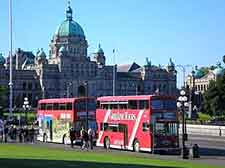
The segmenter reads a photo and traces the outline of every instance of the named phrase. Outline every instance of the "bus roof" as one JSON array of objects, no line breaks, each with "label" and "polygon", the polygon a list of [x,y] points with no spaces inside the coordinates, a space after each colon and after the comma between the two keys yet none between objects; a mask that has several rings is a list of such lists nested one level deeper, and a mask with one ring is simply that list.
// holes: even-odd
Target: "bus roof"
[{"label": "bus roof", "polygon": [[130,96],[105,96],[97,98],[98,101],[121,101],[136,100],[148,100],[153,98],[154,99],[176,99],[176,97],[174,96],[164,96],[160,95],[162,96],[156,95],[134,95]]},{"label": "bus roof", "polygon": [[76,98],[60,98],[46,99],[42,99],[37,102],[39,103],[65,103],[74,102],[75,100],[90,99],[96,99],[93,97],[80,97]]}]

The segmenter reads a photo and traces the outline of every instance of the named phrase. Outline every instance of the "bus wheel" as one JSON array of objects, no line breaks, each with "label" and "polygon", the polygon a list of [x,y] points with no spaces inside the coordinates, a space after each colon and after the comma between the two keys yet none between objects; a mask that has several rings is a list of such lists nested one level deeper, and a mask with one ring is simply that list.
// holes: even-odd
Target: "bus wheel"
[{"label": "bus wheel", "polygon": [[108,137],[106,137],[104,141],[104,147],[105,149],[109,149],[110,147],[110,141]]},{"label": "bus wheel", "polygon": [[43,137],[43,142],[47,142],[47,135],[45,133]]},{"label": "bus wheel", "polygon": [[133,144],[133,151],[135,152],[139,152],[140,150],[140,145],[138,141],[136,139]]}]

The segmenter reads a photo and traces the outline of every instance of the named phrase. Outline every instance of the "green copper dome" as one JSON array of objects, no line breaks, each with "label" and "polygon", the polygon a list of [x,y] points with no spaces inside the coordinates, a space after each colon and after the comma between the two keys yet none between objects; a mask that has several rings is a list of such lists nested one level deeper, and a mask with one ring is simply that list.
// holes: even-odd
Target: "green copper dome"
[{"label": "green copper dome", "polygon": [[84,32],[82,28],[77,22],[73,21],[72,14],[72,10],[70,6],[69,5],[66,11],[66,20],[61,23],[57,29],[55,33],[56,35],[61,36],[78,36],[85,37]]},{"label": "green copper dome", "polygon": [[224,75],[224,69],[221,67],[217,67],[217,68],[213,70],[213,72],[216,76],[220,76]]},{"label": "green copper dome", "polygon": [[101,54],[105,54],[104,53],[103,49],[102,49],[100,44],[99,44],[97,49],[95,53]]},{"label": "green copper dome", "polygon": [[194,75],[196,79],[197,78],[200,78],[204,76],[205,75],[203,71],[201,70],[197,70]]},{"label": "green copper dome", "polygon": [[5,59],[1,53],[0,54],[0,63],[1,65],[5,64]]}]

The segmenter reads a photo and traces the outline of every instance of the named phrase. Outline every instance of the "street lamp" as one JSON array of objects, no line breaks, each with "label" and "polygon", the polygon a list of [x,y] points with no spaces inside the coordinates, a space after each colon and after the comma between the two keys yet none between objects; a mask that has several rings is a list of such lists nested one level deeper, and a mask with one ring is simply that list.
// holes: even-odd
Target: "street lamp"
[{"label": "street lamp", "polygon": [[86,98],[86,131],[88,131],[88,81],[85,81],[84,84],[86,88],[86,93],[85,98],[86,96],[85,100]]},{"label": "street lamp", "polygon": [[185,90],[182,89],[180,92],[180,97],[179,95],[177,105],[178,109],[180,109],[182,113],[182,158],[184,159],[188,159],[188,153],[187,149],[185,145],[185,141],[187,140],[187,134],[185,130],[186,130],[185,119],[185,107],[189,107],[188,98],[187,98]]},{"label": "street lamp", "polygon": [[72,86],[72,82],[69,82],[67,86],[67,98],[71,97],[70,96],[70,87]]},{"label": "street lamp", "polygon": [[27,125],[27,113],[30,108],[29,102],[27,97],[25,97],[24,100],[23,104],[23,108],[25,112],[25,117],[26,123]]}]

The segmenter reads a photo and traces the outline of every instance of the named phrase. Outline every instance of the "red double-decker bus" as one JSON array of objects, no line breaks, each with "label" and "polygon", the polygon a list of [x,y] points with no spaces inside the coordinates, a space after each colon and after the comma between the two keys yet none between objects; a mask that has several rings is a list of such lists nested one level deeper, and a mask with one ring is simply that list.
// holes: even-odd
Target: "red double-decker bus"
[{"label": "red double-decker bus", "polygon": [[88,127],[94,129],[92,130],[97,130],[96,118],[96,99],[89,97],[87,98],[84,97],[80,98],[67,98],[47,99],[43,99],[38,101],[38,107],[37,116],[39,124],[39,133],[38,140],[48,142],[69,143],[69,130],[72,128],[74,132],[76,139],[75,141],[78,142],[80,141],[80,131],[82,127],[85,129]]},{"label": "red double-decker bus", "polygon": [[96,145],[99,146],[103,146],[106,148],[114,148],[127,150],[142,151],[146,151],[150,152],[155,151],[161,152],[162,151],[179,151],[178,119],[178,115],[176,105],[176,98],[168,96],[142,95],[136,96],[114,96],[100,97],[97,99],[97,103],[96,118],[98,126],[98,133],[99,133]]}]

